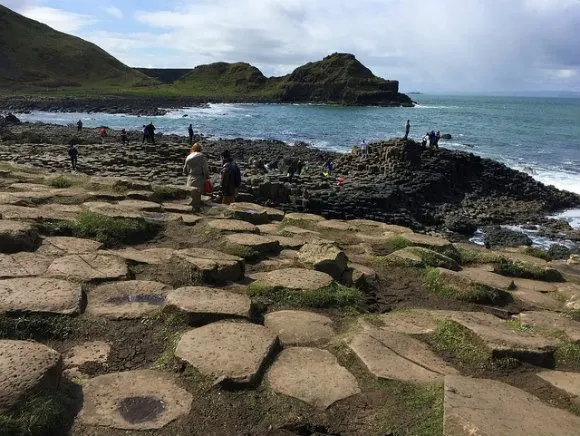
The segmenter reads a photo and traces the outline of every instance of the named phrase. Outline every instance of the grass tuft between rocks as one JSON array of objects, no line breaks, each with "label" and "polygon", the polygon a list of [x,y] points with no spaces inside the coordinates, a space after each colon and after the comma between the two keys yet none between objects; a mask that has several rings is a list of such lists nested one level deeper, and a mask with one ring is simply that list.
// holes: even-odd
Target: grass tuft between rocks
[{"label": "grass tuft between rocks", "polygon": [[554,355],[557,367],[576,368],[580,368],[580,344],[571,340],[567,338],[562,341],[562,342],[556,349]]},{"label": "grass tuft between rocks", "polygon": [[21,402],[14,408],[5,413],[0,414],[0,434],[14,436],[59,436],[68,433],[67,429],[70,427],[74,418],[74,408],[71,403],[71,399],[63,392],[58,392],[38,394],[30,396]]},{"label": "grass tuft between rocks", "polygon": [[467,287],[453,286],[445,281],[441,276],[439,272],[436,268],[428,268],[424,277],[424,287],[430,292],[446,296],[462,301],[478,303],[488,303],[486,302],[496,303],[502,300],[502,295],[496,290],[481,284],[473,284]]},{"label": "grass tuft between rocks", "polygon": [[380,428],[381,434],[424,436],[438,435],[443,433],[443,418],[444,388],[442,383],[431,384],[420,386],[409,383],[394,381],[381,381],[379,383],[391,392],[393,397],[397,399],[393,405],[377,416],[377,423]]},{"label": "grass tuft between rocks", "polygon": [[539,258],[548,262],[552,260],[550,255],[544,250],[539,248],[533,247],[527,247],[524,252],[526,254]]},{"label": "grass tuft between rocks", "polygon": [[438,352],[451,354],[461,365],[471,367],[481,367],[485,365],[491,357],[490,353],[483,345],[479,343],[478,339],[471,331],[454,321],[448,319],[443,321],[437,321],[436,331],[431,334],[427,335],[427,340]]},{"label": "grass tuft between rocks", "polygon": [[0,316],[0,339],[27,340],[33,339],[37,341],[56,340],[63,340],[76,335],[79,329],[79,321],[75,318],[63,315],[52,315],[28,314],[24,316],[13,317],[4,315]]},{"label": "grass tuft between rocks", "polygon": [[49,179],[47,183],[49,186],[60,189],[72,187],[75,183],[70,179],[61,175],[58,176],[50,179]]},{"label": "grass tuft between rocks", "polygon": [[161,230],[163,226],[158,223],[139,218],[132,218],[110,217],[87,211],[80,213],[75,221],[56,220],[46,221],[41,221],[34,224],[41,234],[52,236],[73,236],[81,238],[88,238],[95,239],[102,243],[107,247],[112,247],[124,244],[130,245],[144,242],[154,238]]},{"label": "grass tuft between rocks", "polygon": [[480,264],[499,263],[504,261],[504,258],[500,255],[492,251],[486,251],[474,249],[475,250],[470,250],[462,248],[456,248],[459,254],[459,258],[458,260],[461,265]]},{"label": "grass tuft between rocks", "polygon": [[495,273],[506,276],[536,280],[548,282],[564,282],[565,280],[562,274],[558,271],[552,268],[544,268],[539,266],[517,262],[504,262],[495,265],[494,270]]},{"label": "grass tuft between rocks", "polygon": [[255,281],[247,287],[247,293],[251,298],[264,299],[278,306],[299,308],[303,307],[320,308],[340,308],[345,310],[358,312],[363,304],[364,298],[363,293],[358,289],[342,285],[335,282],[328,286],[315,290],[307,291],[293,290],[282,288],[276,288],[259,281]]}]

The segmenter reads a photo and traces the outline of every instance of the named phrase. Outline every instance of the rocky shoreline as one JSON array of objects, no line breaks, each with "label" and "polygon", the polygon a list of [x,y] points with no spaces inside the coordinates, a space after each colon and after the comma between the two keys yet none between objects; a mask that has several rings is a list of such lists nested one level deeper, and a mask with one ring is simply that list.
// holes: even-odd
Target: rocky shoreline
[{"label": "rocky shoreline", "polygon": [[[197,137],[204,145],[204,150],[208,155],[215,185],[219,177],[219,152],[230,149],[243,171],[244,182],[240,195],[241,199],[277,207],[287,212],[313,212],[329,218],[346,219],[363,218],[409,226],[419,231],[442,230],[470,236],[478,227],[501,224],[528,224],[541,226],[545,234],[562,235],[574,240],[580,239],[567,223],[546,218],[546,214],[580,206],[580,196],[544,185],[528,175],[509,168],[503,164],[468,153],[443,149],[425,150],[416,142],[397,139],[371,144],[366,158],[356,150],[351,153],[341,154],[315,149],[304,143],[290,146],[280,141],[225,140],[213,140]],[[1,132],[0,159],[44,168],[53,172],[70,171],[66,147],[71,141],[79,145],[79,170],[89,175],[122,176],[159,183],[184,184],[181,167],[188,149],[187,138],[176,135],[157,135],[157,145],[141,144],[141,132],[129,132],[129,145],[122,147],[119,132],[111,130],[102,144],[95,129],[84,129],[79,135],[75,128],[43,124],[22,123],[3,127]],[[323,163],[329,159],[333,160],[335,168],[331,177],[322,176]],[[289,179],[288,171],[299,162],[305,164],[302,174]]]}]

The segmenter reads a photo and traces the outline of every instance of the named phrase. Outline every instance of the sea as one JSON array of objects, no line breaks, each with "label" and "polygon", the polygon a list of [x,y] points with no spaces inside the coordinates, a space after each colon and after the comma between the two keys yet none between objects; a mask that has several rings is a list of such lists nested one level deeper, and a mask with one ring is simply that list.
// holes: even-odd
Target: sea
[{"label": "sea", "polygon": [[[465,151],[500,161],[513,168],[526,172],[543,183],[580,194],[580,98],[571,98],[444,95],[412,94],[412,98],[417,104],[412,108],[352,107],[306,104],[214,104],[204,107],[173,109],[163,116],[137,116],[125,114],[85,113],[55,113],[34,111],[24,114],[15,114],[24,121],[43,122],[66,125],[75,123],[80,119],[86,127],[105,126],[116,129],[142,130],[143,125],[153,121],[158,133],[187,135],[187,127],[191,122],[195,132],[214,138],[277,139],[291,144],[301,141],[309,143],[314,147],[348,153],[356,144],[403,136],[406,119],[411,123],[411,138],[418,140],[427,132],[433,130],[452,135],[452,139],[439,143],[442,147]],[[580,211],[565,211],[563,217],[580,228]]]}]

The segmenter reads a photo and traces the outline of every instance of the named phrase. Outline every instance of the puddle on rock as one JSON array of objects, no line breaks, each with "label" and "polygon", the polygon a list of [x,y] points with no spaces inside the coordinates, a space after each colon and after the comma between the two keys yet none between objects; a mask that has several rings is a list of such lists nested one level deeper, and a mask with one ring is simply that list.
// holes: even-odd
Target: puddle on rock
[{"label": "puddle on rock", "polygon": [[120,414],[126,421],[132,424],[137,424],[155,420],[159,415],[165,411],[165,405],[163,401],[157,398],[149,396],[140,396],[136,397],[129,397],[125,398],[118,403],[117,407]]},{"label": "puddle on rock", "polygon": [[140,294],[136,295],[124,295],[112,297],[106,300],[106,303],[118,305],[128,304],[135,303],[145,303],[157,306],[163,305],[165,299],[165,295],[155,294]]}]

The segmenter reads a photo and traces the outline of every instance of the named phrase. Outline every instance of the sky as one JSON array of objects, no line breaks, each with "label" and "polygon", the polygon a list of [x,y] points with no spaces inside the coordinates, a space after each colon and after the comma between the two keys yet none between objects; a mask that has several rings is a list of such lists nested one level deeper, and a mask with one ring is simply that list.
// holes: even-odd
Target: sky
[{"label": "sky", "polygon": [[399,80],[402,91],[485,93],[489,92],[566,91],[580,92],[580,0],[114,0],[0,0],[0,4],[61,31],[81,37],[98,45],[123,62],[133,67],[192,68],[196,65],[220,61],[231,62],[245,61],[257,66],[267,76],[287,74],[300,65],[335,52],[351,52],[378,76]]}]

